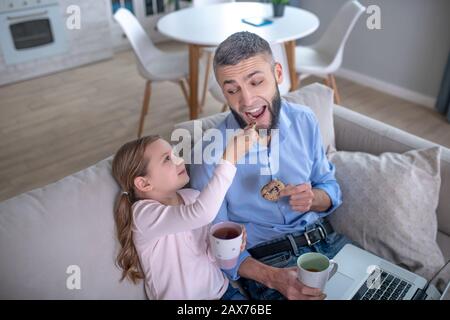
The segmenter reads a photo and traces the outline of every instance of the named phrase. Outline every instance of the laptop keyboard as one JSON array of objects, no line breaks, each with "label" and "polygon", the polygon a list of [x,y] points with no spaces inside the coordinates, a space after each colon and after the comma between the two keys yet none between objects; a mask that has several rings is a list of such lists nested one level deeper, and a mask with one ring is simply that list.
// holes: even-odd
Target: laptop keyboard
[{"label": "laptop keyboard", "polygon": [[[369,288],[366,282],[362,285],[358,291],[352,299],[353,300],[402,300],[411,287],[412,284],[401,279],[383,270],[378,269],[371,274],[369,278],[377,272],[380,274],[373,282],[372,280],[372,284]],[[377,284],[381,284],[377,290]]]}]

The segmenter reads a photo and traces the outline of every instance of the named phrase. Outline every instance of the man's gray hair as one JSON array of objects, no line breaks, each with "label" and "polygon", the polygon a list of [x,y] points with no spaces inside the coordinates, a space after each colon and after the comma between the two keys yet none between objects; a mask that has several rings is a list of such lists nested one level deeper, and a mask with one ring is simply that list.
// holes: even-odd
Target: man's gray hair
[{"label": "man's gray hair", "polygon": [[262,38],[255,34],[247,31],[241,31],[233,34],[223,41],[218,47],[215,52],[213,64],[214,72],[218,66],[226,66],[235,65],[242,61],[260,54],[266,54],[269,58],[271,63],[273,64],[273,56],[272,51],[268,42]]}]

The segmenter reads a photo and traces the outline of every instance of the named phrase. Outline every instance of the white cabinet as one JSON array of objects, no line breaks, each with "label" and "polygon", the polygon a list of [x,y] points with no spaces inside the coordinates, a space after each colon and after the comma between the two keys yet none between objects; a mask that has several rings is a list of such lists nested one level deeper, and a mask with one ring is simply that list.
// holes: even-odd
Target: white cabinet
[{"label": "white cabinet", "polygon": [[[31,51],[32,48],[26,48],[29,59],[12,64],[7,64],[4,57],[3,47],[0,48],[0,85],[7,84],[40,76],[72,68],[113,57],[113,53],[110,34],[110,28],[108,0],[26,0],[22,0],[19,4],[23,7],[39,4],[45,6],[45,9],[37,7],[39,15],[39,19],[42,19],[42,14],[48,14],[51,7],[57,5],[61,21],[60,25],[55,27],[58,31],[64,33],[65,45],[67,49],[59,53],[53,51],[52,55],[43,54],[40,50],[50,50],[50,44],[39,46],[37,51]],[[80,8],[81,28],[68,29],[66,26],[66,20],[68,17],[67,8],[75,3]],[[15,9],[18,14],[24,14],[23,21],[36,19],[36,16],[32,15],[26,16],[31,13],[26,11],[17,11],[17,5]],[[4,29],[0,27],[0,37],[5,36],[9,28]],[[13,1],[0,0],[0,5],[9,5]],[[38,28],[34,27],[33,31],[42,32],[45,28]],[[52,39],[57,42],[59,38],[53,35]],[[34,37],[27,37],[32,40]]]},{"label": "white cabinet", "polygon": [[[124,33],[118,24],[113,20],[113,12],[120,7],[124,7],[132,11],[148,34],[154,43],[169,40],[165,36],[158,32],[156,28],[157,22],[162,16],[175,10],[175,2],[172,0],[105,0],[108,2],[110,17],[110,27],[113,46],[115,51],[121,50],[129,48],[129,44]],[[180,9],[188,7],[191,5],[191,1],[180,1]]]}]

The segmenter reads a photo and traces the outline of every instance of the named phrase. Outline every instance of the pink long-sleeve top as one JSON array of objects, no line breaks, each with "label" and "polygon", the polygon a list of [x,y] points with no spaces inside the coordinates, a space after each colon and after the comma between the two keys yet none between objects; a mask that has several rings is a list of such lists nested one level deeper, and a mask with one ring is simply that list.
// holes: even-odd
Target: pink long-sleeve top
[{"label": "pink long-sleeve top", "polygon": [[164,205],[157,201],[149,199],[136,201],[132,206],[133,216],[133,239],[145,277],[145,289],[149,299],[220,299],[228,288],[228,279],[223,275],[214,258],[209,245],[208,238],[209,224],[216,216],[236,172],[236,167],[227,160],[217,166],[211,179],[202,192],[188,188],[177,191],[183,200],[185,205],[171,206]]}]

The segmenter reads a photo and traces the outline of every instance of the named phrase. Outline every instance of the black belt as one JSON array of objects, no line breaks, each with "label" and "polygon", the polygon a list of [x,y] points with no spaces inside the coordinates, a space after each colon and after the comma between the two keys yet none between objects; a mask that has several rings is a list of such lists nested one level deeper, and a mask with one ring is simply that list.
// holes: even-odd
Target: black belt
[{"label": "black belt", "polygon": [[[295,236],[293,238],[297,246],[297,247],[310,246],[314,245],[322,240],[326,239],[327,235],[333,233],[334,229],[328,221],[324,219],[321,225],[316,225],[316,227],[307,231],[301,235]],[[261,245],[247,250],[253,258],[258,259],[277,253],[290,250],[294,250],[289,239],[284,239],[265,245]]]}]

